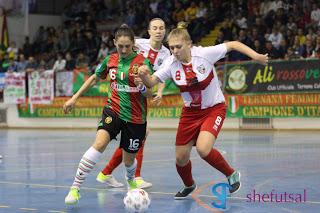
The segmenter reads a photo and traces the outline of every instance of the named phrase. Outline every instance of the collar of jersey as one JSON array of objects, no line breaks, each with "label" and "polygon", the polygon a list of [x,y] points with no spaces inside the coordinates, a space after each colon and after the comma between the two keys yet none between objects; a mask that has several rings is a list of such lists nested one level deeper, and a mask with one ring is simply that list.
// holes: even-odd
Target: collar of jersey
[{"label": "collar of jersey", "polygon": [[137,54],[138,53],[134,52],[125,58],[120,57],[120,61],[129,61],[133,59]]}]

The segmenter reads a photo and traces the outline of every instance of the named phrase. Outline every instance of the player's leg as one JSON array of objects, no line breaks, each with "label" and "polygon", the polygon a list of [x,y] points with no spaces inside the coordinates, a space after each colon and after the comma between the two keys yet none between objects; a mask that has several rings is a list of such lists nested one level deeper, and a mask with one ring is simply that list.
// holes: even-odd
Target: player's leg
[{"label": "player's leg", "polygon": [[122,187],[123,185],[123,184],[119,182],[114,178],[112,174],[113,170],[119,166],[121,164],[123,156],[122,155],[122,150],[120,147],[116,149],[111,158],[108,162],[104,169],[99,173],[96,179],[97,181],[108,185],[108,186],[115,187]]},{"label": "player's leg", "polygon": [[202,158],[213,167],[217,169],[227,177],[231,188],[229,189],[230,193],[234,193],[240,189],[240,173],[231,168],[228,163],[217,149],[213,147],[214,144],[223,124],[225,117],[225,105],[216,105],[212,110],[208,115],[208,116],[203,123],[197,140],[196,145],[197,151]]},{"label": "player's leg", "polygon": [[190,153],[192,149],[192,147],[195,141],[193,139],[192,141],[185,145],[177,145],[176,148],[176,169],[184,184],[184,185],[180,191],[176,194],[174,198],[177,199],[183,199],[185,198],[196,189],[196,185],[193,179],[192,174],[192,167],[190,159]]},{"label": "player's leg", "polygon": [[100,157],[110,141],[110,136],[108,132],[102,129],[101,129],[97,131],[96,138],[94,143],[84,154],[81,159],[75,176],[74,181],[67,196],[65,198],[65,203],[69,205],[75,204],[79,201],[80,197],[80,193],[79,193],[81,185],[83,184],[86,178],[91,171],[99,160]]},{"label": "player's leg", "polygon": [[127,122],[123,122],[121,134],[121,137],[120,146],[123,150],[123,160],[126,170],[126,174],[125,176],[127,181],[128,187],[128,189],[132,189],[137,188],[137,184],[135,180],[135,173],[137,165],[136,156],[136,155],[138,151],[141,147],[144,139],[146,135],[146,123],[142,124],[136,124]]},{"label": "player's leg", "polygon": [[137,162],[135,158],[136,157],[136,153],[130,153],[126,151],[123,151],[123,161],[126,171],[125,178],[127,182],[127,184],[128,190],[137,188],[137,186],[136,182],[134,178],[135,170],[136,170]]},{"label": "player's leg", "polygon": [[193,179],[192,174],[192,167],[190,159],[190,153],[193,146],[199,133],[201,122],[199,122],[194,118],[198,118],[198,114],[194,115],[193,111],[191,113],[184,109],[183,109],[180,120],[176,136],[176,168],[178,173],[183,181],[184,185],[182,189],[175,195],[174,199],[183,199],[185,198],[196,189],[196,185]]},{"label": "player's leg", "polygon": [[147,127],[146,135],[138,152],[136,156],[137,164],[135,175],[135,179],[138,188],[144,189],[152,187],[152,183],[145,181],[141,176],[141,170],[143,158],[144,146],[147,138],[150,131],[149,127],[148,129]]},{"label": "player's leg", "polygon": [[70,190],[68,194],[65,199],[65,204],[75,204],[79,201],[80,197],[79,191],[81,186],[85,180],[88,175],[94,167],[98,161],[103,152],[111,140],[115,138],[120,131],[119,119],[115,113],[111,109],[104,108],[101,121],[99,123],[94,144],[87,150],[81,159],[76,173],[74,181]]}]

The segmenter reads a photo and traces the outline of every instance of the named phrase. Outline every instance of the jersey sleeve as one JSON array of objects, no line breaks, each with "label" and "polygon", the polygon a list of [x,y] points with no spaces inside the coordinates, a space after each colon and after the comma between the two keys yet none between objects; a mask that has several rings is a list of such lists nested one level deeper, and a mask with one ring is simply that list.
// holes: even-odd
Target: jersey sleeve
[{"label": "jersey sleeve", "polygon": [[95,71],[96,76],[102,79],[105,79],[106,78],[108,74],[107,65],[109,61],[110,57],[111,56],[107,56],[103,61],[103,62],[98,65]]},{"label": "jersey sleeve", "polygon": [[168,57],[170,58],[167,58],[164,62],[154,74],[155,76],[159,78],[162,83],[164,83],[167,79],[171,78],[171,72],[170,68],[172,63],[172,56]]},{"label": "jersey sleeve", "polygon": [[150,62],[149,59],[145,58],[143,64],[148,66],[150,73],[151,75],[152,73],[153,75],[154,71],[153,67]]},{"label": "jersey sleeve", "polygon": [[213,64],[218,61],[222,58],[224,58],[227,52],[227,48],[226,44],[222,43],[214,46],[206,47],[201,47],[201,53],[203,56],[205,58],[211,63]]}]

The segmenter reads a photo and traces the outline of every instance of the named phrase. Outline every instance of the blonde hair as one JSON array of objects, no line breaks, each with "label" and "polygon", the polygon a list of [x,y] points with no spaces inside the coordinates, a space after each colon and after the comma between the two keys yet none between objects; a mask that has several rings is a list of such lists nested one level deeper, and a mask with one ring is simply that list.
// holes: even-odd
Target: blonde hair
[{"label": "blonde hair", "polygon": [[178,37],[178,36],[180,37],[187,42],[192,42],[191,38],[187,30],[187,28],[188,24],[185,22],[180,22],[177,24],[177,28],[173,29],[169,34],[167,37],[167,41],[168,41],[173,37]]}]

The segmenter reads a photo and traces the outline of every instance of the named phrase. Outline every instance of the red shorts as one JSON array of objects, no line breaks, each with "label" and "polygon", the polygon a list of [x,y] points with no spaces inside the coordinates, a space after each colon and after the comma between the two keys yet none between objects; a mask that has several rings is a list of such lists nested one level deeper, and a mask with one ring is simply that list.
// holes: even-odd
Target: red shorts
[{"label": "red shorts", "polygon": [[180,118],[176,138],[176,146],[189,144],[188,143],[192,140],[196,141],[201,130],[202,131],[207,131],[213,134],[217,138],[225,118],[226,114],[226,107],[225,103],[221,103],[206,109],[191,109],[184,107]]}]

